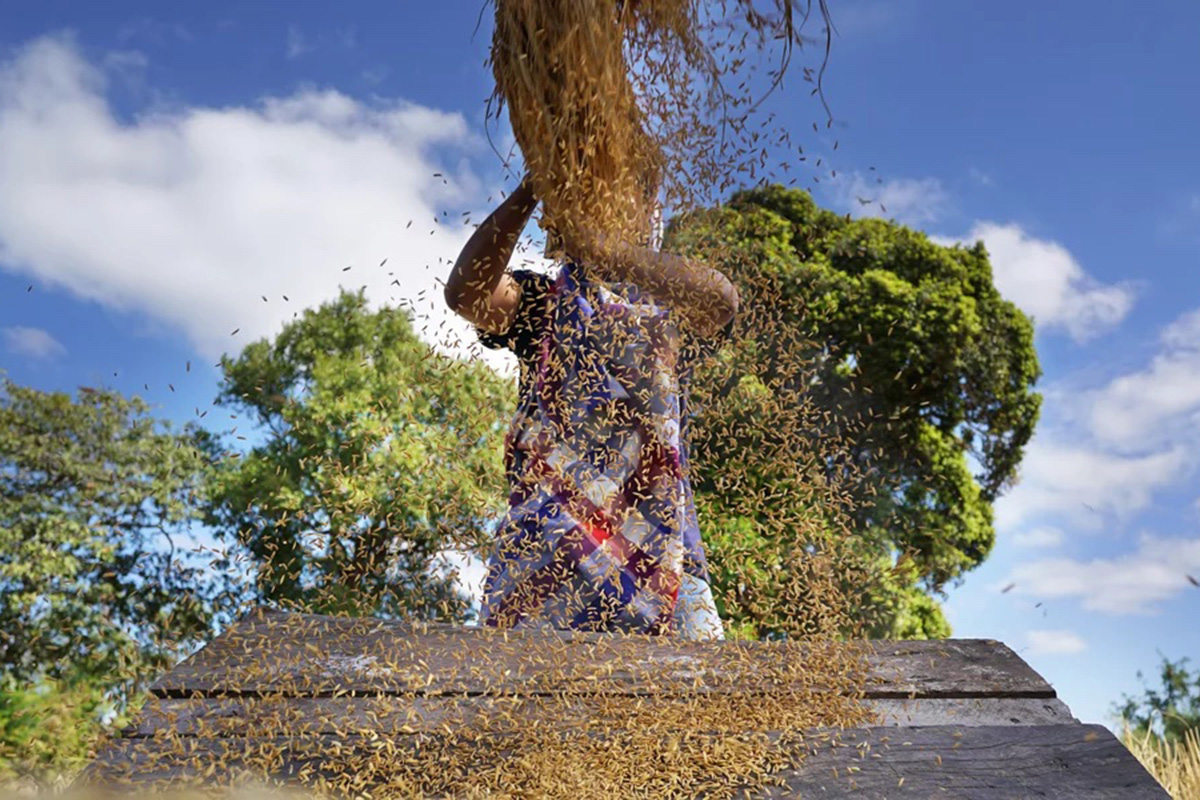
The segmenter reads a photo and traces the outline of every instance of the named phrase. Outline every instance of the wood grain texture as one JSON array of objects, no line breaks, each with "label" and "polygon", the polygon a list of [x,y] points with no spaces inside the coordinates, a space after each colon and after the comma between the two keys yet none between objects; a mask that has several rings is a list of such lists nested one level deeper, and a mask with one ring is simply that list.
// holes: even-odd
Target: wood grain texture
[{"label": "wood grain texture", "polygon": [[[509,631],[260,611],[250,614],[155,683],[150,690],[159,697],[246,695],[280,692],[301,696],[330,696],[346,692],[436,695],[453,694],[555,694],[578,691],[656,696],[682,691],[781,691],[775,678],[786,663],[820,656],[801,645],[770,642],[681,642],[646,636],[627,636],[571,632]],[[873,699],[954,697],[1055,698],[1052,687],[1006,646],[991,639],[855,643],[868,674],[866,696]]]},{"label": "wood grain texture", "polygon": [[879,716],[878,725],[914,726],[954,725],[965,726],[981,726],[1079,724],[1066,705],[1058,698],[959,698],[869,699],[862,702]]},{"label": "wood grain texture", "polygon": [[1093,798],[1097,800],[1147,798],[1166,800],[1169,796],[1109,730],[1101,725],[1053,725],[1049,726],[1012,726],[895,728],[864,729],[845,731],[836,746],[819,749],[798,769],[783,771],[777,776],[783,786],[765,788],[754,797],[827,797],[906,798],[951,797],[991,800],[995,798]]},{"label": "wood grain texture", "polygon": [[[980,798],[1119,798],[1131,800],[1168,798],[1165,792],[1105,727],[1095,725],[1005,726],[962,726],[892,727],[806,731],[802,740],[771,734],[771,740],[804,755],[794,766],[778,772],[768,785],[750,790],[748,797],[837,797],[898,798],[942,796]],[[337,736],[233,738],[181,738],[121,739],[112,741],[80,777],[76,785],[114,788],[129,785],[127,775],[136,774],[136,786],[151,780],[194,780],[202,776],[207,785],[227,785],[246,762],[261,764],[254,754],[271,753],[270,777],[301,784],[317,775],[333,775],[349,759],[383,751],[398,759],[417,748],[429,748],[445,738],[435,734],[381,736]],[[510,736],[467,744],[480,759],[516,757],[518,746]]]},{"label": "wood grain texture", "polygon": [[[453,727],[532,723],[565,729],[612,724],[628,717],[629,705],[612,703],[610,699],[570,696],[562,698],[508,696],[490,697],[413,696],[378,695],[363,697],[318,697],[150,698],[124,736],[149,737],[166,733],[214,737],[236,737],[273,732],[283,734],[407,733],[442,730],[447,724]],[[1078,723],[1061,700],[1020,698],[940,698],[911,700],[886,699],[861,701],[875,714],[875,726],[918,726],[941,725],[981,726],[1071,724]],[[651,710],[676,705],[686,708],[693,700],[673,697],[635,698],[640,708]]]}]

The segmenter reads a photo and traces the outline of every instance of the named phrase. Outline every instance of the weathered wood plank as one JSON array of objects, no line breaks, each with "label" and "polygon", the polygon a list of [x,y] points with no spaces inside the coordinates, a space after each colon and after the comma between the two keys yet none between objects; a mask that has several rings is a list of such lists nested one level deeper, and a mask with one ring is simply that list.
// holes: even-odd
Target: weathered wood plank
[{"label": "weathered wood plank", "polygon": [[[1049,726],[945,726],[860,729],[843,731],[810,731],[796,747],[807,756],[771,779],[779,785],[752,788],[751,797],[842,796],[892,798],[941,796],[981,798],[1043,797],[1054,798],[1168,798],[1165,792],[1106,728],[1096,725],[1053,725]],[[84,772],[75,785],[114,788],[167,780],[203,780],[209,786],[227,785],[248,760],[260,774],[295,784],[310,782],[318,775],[333,776],[360,758],[388,769],[403,769],[408,755],[431,748],[440,737],[433,735],[367,737],[337,736],[208,739],[191,737],[113,740]],[[479,765],[519,754],[519,741],[506,737],[467,745]],[[422,779],[449,781],[439,791],[453,791],[455,777],[425,775]],[[355,775],[369,784],[373,777],[365,772]],[[269,769],[258,758],[269,752]],[[773,733],[770,740],[779,744],[782,738]]]},{"label": "weathered wood plank", "polygon": [[863,703],[879,717],[878,725],[901,726],[935,726],[939,725],[982,726],[1079,724],[1068,708],[1059,698],[925,698],[911,699],[865,699]]},{"label": "weathered wood plank", "polygon": [[849,794],[855,797],[888,798],[945,796],[989,800],[1004,798],[1148,798],[1166,800],[1169,796],[1119,740],[1104,726],[1075,724],[1044,726],[884,728],[845,731],[837,746],[819,750],[797,769],[782,770],[777,776],[782,786],[769,787],[755,796],[764,798],[839,797]]},{"label": "weathered wood plank", "polygon": [[[154,684],[151,691],[162,697],[283,692],[317,697],[342,692],[446,694],[600,692],[654,696],[682,689],[719,692],[780,689],[776,678],[782,665],[820,656],[811,646],[773,642],[683,642],[663,638],[570,632],[502,631],[454,626],[423,626],[402,622],[261,611],[248,615]],[[1053,688],[1004,644],[991,640],[946,640],[942,641],[865,642],[839,646],[862,654],[862,668],[868,672],[866,692],[870,698],[907,697],[1056,697]]]},{"label": "weathered wood plank", "polygon": [[[611,698],[519,696],[473,697],[376,695],[338,698],[273,696],[222,698],[150,698],[133,724],[124,730],[126,736],[148,737],[170,733],[183,735],[229,737],[277,734],[406,733],[487,726],[493,728],[531,723],[567,729],[629,720],[631,710],[651,711],[676,709],[675,718],[695,700],[675,697],[629,699],[618,703]],[[874,718],[867,724],[897,726],[959,725],[980,726],[1069,724],[1078,722],[1058,698],[941,698],[912,700],[888,699],[862,701]]]}]

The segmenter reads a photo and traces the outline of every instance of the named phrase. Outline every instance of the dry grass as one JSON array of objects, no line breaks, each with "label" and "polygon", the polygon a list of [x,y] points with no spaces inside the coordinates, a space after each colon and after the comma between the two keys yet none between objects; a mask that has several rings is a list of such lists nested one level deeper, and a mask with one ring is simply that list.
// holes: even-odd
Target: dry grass
[{"label": "dry grass", "polygon": [[1200,734],[1192,730],[1180,741],[1172,744],[1160,743],[1151,735],[1140,736],[1129,728],[1126,723],[1120,739],[1142,764],[1175,800],[1200,800]]}]

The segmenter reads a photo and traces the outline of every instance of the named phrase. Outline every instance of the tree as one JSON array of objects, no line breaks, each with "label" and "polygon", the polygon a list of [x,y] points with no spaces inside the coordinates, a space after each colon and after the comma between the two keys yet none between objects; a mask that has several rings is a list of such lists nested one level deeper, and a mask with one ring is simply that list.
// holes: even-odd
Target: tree
[{"label": "tree", "polygon": [[[737,500],[715,482],[719,466],[744,448],[735,435],[705,436],[704,427],[734,431],[720,412],[751,378],[779,404],[807,405],[814,411],[793,431],[795,451],[821,452],[823,480],[846,494],[845,510],[864,563],[874,563],[882,578],[865,604],[880,613],[875,635],[938,636],[950,632],[932,595],[983,561],[993,546],[992,502],[1017,479],[1017,469],[1039,415],[1041,397],[1032,388],[1040,376],[1031,321],[996,290],[985,247],[938,246],[923,233],[880,219],[852,220],[818,208],[806,192],[771,186],[736,193],[726,205],[676,218],[668,229],[670,247],[717,260],[737,284],[749,316],[721,361],[707,366],[710,414],[698,421],[699,439],[726,443],[697,452],[698,493],[709,495],[710,505],[733,507]],[[843,443],[832,451],[823,442]]]},{"label": "tree", "polygon": [[0,672],[20,684],[32,684],[44,676],[57,681],[98,680],[112,684],[148,678],[183,649],[203,640],[218,609],[218,590],[198,568],[182,563],[171,536],[172,530],[192,519],[205,466],[198,432],[190,425],[181,433],[157,430],[141,398],[126,399],[111,390],[80,387],[78,403],[63,393],[47,393],[17,385],[5,376],[0,401]]},{"label": "tree", "polygon": [[263,600],[286,608],[319,613],[392,616],[462,621],[469,607],[450,575],[432,570],[439,551],[455,548],[482,553],[490,536],[481,522],[506,496],[500,449],[515,403],[513,388],[481,363],[459,362],[433,353],[415,336],[408,313],[388,308],[368,314],[362,290],[347,293],[290,323],[274,340],[254,342],[236,358],[222,358],[224,377],[217,404],[250,410],[268,433],[268,440],[242,457],[222,456],[219,437],[212,438],[210,451],[218,464],[207,492],[206,521],[226,539],[233,539],[248,552],[257,570],[257,592]]},{"label": "tree", "polygon": [[181,433],[158,429],[141,398],[126,399],[111,390],[80,387],[77,402],[64,393],[49,393],[17,385],[5,376],[0,397],[0,779],[29,778],[44,786],[80,763],[104,728],[120,723],[141,698],[141,691],[162,669],[205,640],[224,609],[224,587],[195,566],[184,563],[171,535],[193,519],[206,462],[200,447],[203,434],[187,425]]},{"label": "tree", "polygon": [[1138,671],[1137,678],[1143,682],[1144,692],[1140,699],[1125,695],[1121,703],[1114,707],[1114,712],[1130,725],[1134,733],[1143,737],[1149,734],[1169,744],[1181,742],[1190,730],[1200,734],[1200,669],[1193,674],[1188,668],[1189,658],[1172,661],[1163,656],[1159,676],[1162,685],[1157,689],[1146,687],[1142,671]]},{"label": "tree", "polygon": [[102,681],[68,682],[43,678],[32,684],[22,683],[4,675],[0,680],[0,787],[10,789],[14,783],[33,783],[43,789],[56,789],[86,763],[96,743],[105,733],[128,723],[129,712],[140,704],[136,701],[110,719],[105,712],[114,708],[101,685]]}]

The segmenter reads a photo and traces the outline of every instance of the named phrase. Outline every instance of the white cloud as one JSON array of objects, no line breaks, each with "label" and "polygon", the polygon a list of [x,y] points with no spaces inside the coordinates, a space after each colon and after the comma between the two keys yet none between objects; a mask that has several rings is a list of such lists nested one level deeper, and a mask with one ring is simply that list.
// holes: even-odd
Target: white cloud
[{"label": "white cloud", "polygon": [[1019,225],[977,222],[965,237],[957,240],[940,237],[931,237],[937,242],[948,245],[956,242],[969,245],[982,240],[990,256],[995,284],[1001,294],[1033,318],[1038,329],[1063,329],[1078,342],[1084,342],[1112,328],[1127,316],[1133,305],[1134,291],[1130,284],[1104,285],[1088,275],[1065,247],[1058,243],[1031,237]]},{"label": "white cloud", "polygon": [[1087,649],[1087,644],[1081,637],[1071,631],[1063,630],[1032,630],[1027,633],[1027,640],[1029,644],[1029,653],[1037,655],[1067,655],[1080,653]]},{"label": "white cloud", "polygon": [[1026,449],[1017,486],[995,503],[995,521],[1002,538],[1011,535],[1013,543],[1021,547],[1056,546],[1063,538],[1055,521],[1070,521],[1074,529],[1095,528],[1128,519],[1132,514],[1148,509],[1159,491],[1192,485],[1200,457],[1200,311],[1191,311],[1164,327],[1160,335],[1161,348],[1145,367],[1124,373],[1094,388],[1057,386],[1045,392],[1056,407],[1054,417],[1045,421]]},{"label": "white cloud", "polygon": [[1200,309],[1181,316],[1164,328],[1160,336],[1162,348],[1145,369],[1119,376],[1088,397],[1091,428],[1099,439],[1117,448],[1138,450],[1184,440],[1200,444]]},{"label": "white cloud", "polygon": [[1138,456],[1124,456],[1082,443],[1062,441],[1049,432],[1041,432],[1028,445],[1020,470],[1021,482],[1009,493],[995,503],[996,524],[1000,530],[1015,530],[1035,517],[1046,514],[1065,514],[1079,524],[1095,526],[1106,515],[1125,516],[1148,506],[1155,491],[1173,484],[1182,478],[1190,461],[1190,450],[1182,446]]},{"label": "white cloud", "polygon": [[1200,308],[1182,315],[1163,329],[1160,338],[1164,345],[1170,349],[1200,352]]},{"label": "white cloud", "polygon": [[1064,541],[1064,534],[1059,528],[1048,526],[1040,526],[1016,533],[1013,537],[1014,545],[1025,548],[1051,548],[1059,546]]},{"label": "white cloud", "polygon": [[1158,356],[1147,370],[1119,377],[1101,392],[1092,405],[1092,424],[1098,435],[1115,444],[1137,446],[1147,443],[1146,436],[1153,435],[1154,439],[1178,436],[1180,425],[1190,427],[1193,433],[1200,422],[1200,357]]},{"label": "white cloud", "polygon": [[13,326],[0,329],[6,351],[15,355],[31,357],[37,359],[48,359],[66,354],[66,348],[44,329],[21,326]]},{"label": "white cloud", "polygon": [[476,352],[489,364],[511,375],[515,358],[479,347],[469,325],[445,308],[440,289],[471,229],[460,214],[480,223],[489,192],[470,169],[465,156],[485,153],[486,143],[469,132],[462,115],[402,102],[369,106],[337,92],[307,89],[251,107],[155,109],[128,123],[116,119],[105,97],[106,73],[84,61],[69,38],[41,38],[0,67],[0,241],[0,268],[19,271],[40,284],[119,311],[142,313],[181,332],[208,360],[275,333],[299,311],[336,297],[339,285],[363,287],[372,307],[391,305],[412,308],[419,335],[446,353]]},{"label": "white cloud", "polygon": [[1200,538],[1166,538],[1142,535],[1136,552],[1113,558],[1099,558],[1085,561],[1066,558],[1045,559],[1018,566],[1012,570],[1002,584],[1013,583],[1015,592],[1046,598],[1079,598],[1085,609],[1112,614],[1146,614],[1154,612],[1154,605],[1185,591],[1196,591],[1186,576],[1200,572]]},{"label": "white cloud", "polygon": [[878,217],[895,220],[906,225],[916,226],[939,219],[948,205],[949,198],[940,181],[934,178],[913,179],[901,178],[878,182],[875,178],[869,179],[861,173],[855,172],[840,177],[831,187],[838,203],[856,217]]}]

